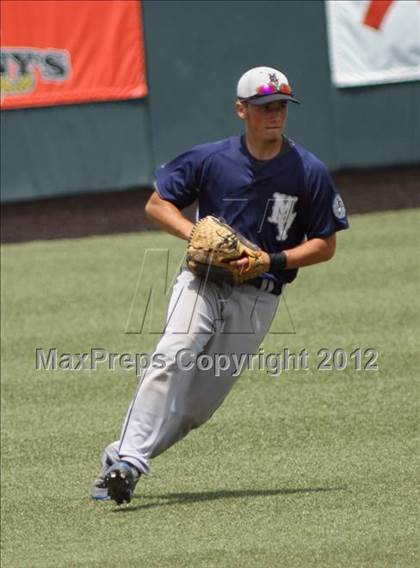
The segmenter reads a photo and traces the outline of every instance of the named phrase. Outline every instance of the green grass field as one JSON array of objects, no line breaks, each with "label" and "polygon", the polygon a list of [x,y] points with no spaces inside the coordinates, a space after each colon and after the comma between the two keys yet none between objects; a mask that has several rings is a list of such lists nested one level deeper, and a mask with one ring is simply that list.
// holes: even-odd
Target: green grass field
[{"label": "green grass field", "polygon": [[[134,371],[35,371],[35,347],[56,347],[61,352],[78,353],[98,346],[113,352],[146,352],[152,350],[157,335],[125,333],[130,308],[134,306],[129,325],[136,320],[135,290],[145,249],[170,248],[170,274],[183,255],[183,243],[159,232],[11,245],[2,247],[2,566],[6,568],[117,567],[196,568],[412,567],[420,565],[417,480],[419,463],[417,431],[419,419],[419,244],[420,209],[351,217],[352,230],[339,235],[338,254],[331,263],[302,270],[297,281],[286,290],[287,311],[282,303],[275,329],[297,333],[269,334],[264,345],[264,352],[307,349],[310,370],[285,372],[276,378],[257,371],[245,373],[212,420],[152,462],[152,474],[139,482],[132,504],[119,508],[109,503],[92,503],[88,497],[90,485],[97,472],[99,453],[105,444],[118,437],[122,420],[137,383]],[[317,371],[317,350],[343,348],[348,354],[358,347],[377,349],[379,371],[356,371],[352,360],[343,371]],[[160,282],[165,268],[155,262],[148,276]],[[158,309],[165,306],[165,298],[160,297]]]}]

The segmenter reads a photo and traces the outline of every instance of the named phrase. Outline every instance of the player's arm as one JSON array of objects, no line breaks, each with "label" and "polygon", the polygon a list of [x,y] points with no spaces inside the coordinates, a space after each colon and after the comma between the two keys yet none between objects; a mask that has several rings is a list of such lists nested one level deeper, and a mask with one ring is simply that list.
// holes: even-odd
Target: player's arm
[{"label": "player's arm", "polygon": [[316,264],[330,260],[334,256],[336,248],[336,235],[335,233],[326,238],[312,238],[293,248],[284,251],[286,258],[286,269],[295,269]]},{"label": "player's arm", "polygon": [[145,209],[146,215],[160,227],[169,233],[185,240],[188,240],[193,227],[193,223],[187,219],[177,207],[172,203],[161,198],[156,191],[151,196],[146,204]]}]

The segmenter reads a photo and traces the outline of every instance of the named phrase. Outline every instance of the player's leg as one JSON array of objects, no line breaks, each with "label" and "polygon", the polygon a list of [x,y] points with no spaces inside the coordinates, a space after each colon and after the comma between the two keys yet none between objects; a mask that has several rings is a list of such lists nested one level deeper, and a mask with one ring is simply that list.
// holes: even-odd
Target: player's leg
[{"label": "player's leg", "polygon": [[[212,358],[221,354],[234,355],[245,355],[255,353],[268,330],[277,307],[278,298],[265,293],[261,294],[254,288],[245,285],[242,289],[209,285],[206,290],[197,288],[199,280],[186,273],[179,279],[172,295],[169,311],[175,313],[155,351],[165,355],[165,369],[148,369],[130,407],[125,423],[119,455],[121,459],[135,466],[137,470],[147,474],[149,459],[159,454],[209,418],[223,401],[239,376],[232,376],[235,367],[230,365],[215,377],[214,369],[200,371],[195,365],[189,370],[181,370],[175,356],[182,350],[188,349],[195,355],[205,352]],[[129,487],[130,497],[136,481],[130,480]],[[178,294],[181,283],[186,296]],[[121,488],[121,480],[117,479],[119,491]],[[118,476],[127,473],[117,471]],[[190,308],[195,301],[195,308]],[[247,366],[245,361],[242,370]]]}]

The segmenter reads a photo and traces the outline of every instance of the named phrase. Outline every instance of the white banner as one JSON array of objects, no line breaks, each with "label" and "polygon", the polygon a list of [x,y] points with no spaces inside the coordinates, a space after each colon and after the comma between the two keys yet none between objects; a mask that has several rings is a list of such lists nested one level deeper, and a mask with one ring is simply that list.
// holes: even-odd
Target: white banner
[{"label": "white banner", "polygon": [[420,80],[420,0],[327,0],[326,5],[330,63],[333,83],[338,87],[345,87],[416,80]]}]

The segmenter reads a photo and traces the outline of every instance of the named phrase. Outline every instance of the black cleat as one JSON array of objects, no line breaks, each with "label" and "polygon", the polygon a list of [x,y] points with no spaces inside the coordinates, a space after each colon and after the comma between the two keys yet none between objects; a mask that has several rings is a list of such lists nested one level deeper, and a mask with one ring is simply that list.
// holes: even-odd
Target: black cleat
[{"label": "black cleat", "polygon": [[107,471],[105,477],[105,485],[108,491],[108,496],[119,505],[125,502],[129,503],[131,501],[134,490],[140,475],[137,469],[129,463],[123,461],[119,461],[110,467]]}]

